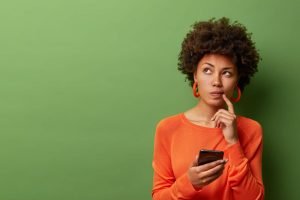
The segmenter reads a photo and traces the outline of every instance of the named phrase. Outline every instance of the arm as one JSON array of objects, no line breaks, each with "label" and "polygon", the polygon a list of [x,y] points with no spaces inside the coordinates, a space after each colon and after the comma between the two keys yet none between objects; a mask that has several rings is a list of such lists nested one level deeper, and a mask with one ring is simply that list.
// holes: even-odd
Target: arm
[{"label": "arm", "polygon": [[264,199],[264,188],[262,178],[261,166],[262,160],[262,127],[258,124],[254,132],[246,134],[253,134],[253,137],[242,147],[240,141],[232,145],[224,152],[228,155],[229,172],[228,179],[232,192],[234,199],[256,200],[260,200]]},{"label": "arm", "polygon": [[183,174],[182,176],[177,179],[175,177],[172,170],[171,160],[170,153],[170,148],[171,138],[166,128],[164,128],[163,123],[159,123],[156,129],[154,144],[154,150],[152,166],[154,171],[153,180],[152,196],[153,200],[164,200],[191,199],[195,195],[197,191],[196,191],[191,183],[188,178],[187,173]]},{"label": "arm", "polygon": [[[238,134],[244,138],[239,141],[237,132],[236,117],[233,105],[227,97],[223,94],[223,98],[226,103],[228,107],[228,110],[223,109],[219,109],[215,114],[212,119],[216,121],[217,126],[221,125],[224,137],[227,142],[230,146],[224,151],[229,160],[228,163],[229,167],[228,174],[228,179],[229,185],[232,191],[233,199],[254,200],[259,200],[264,199],[264,188],[262,178],[261,168],[262,158],[262,129],[260,124],[254,121],[248,123],[247,127],[243,128],[248,132],[246,133]],[[241,145],[241,141],[243,141],[243,146]]]}]

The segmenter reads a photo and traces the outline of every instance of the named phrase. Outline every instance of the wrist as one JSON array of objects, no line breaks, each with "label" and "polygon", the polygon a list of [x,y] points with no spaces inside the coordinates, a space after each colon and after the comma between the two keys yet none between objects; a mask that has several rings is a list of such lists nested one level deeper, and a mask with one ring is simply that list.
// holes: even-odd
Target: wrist
[{"label": "wrist", "polygon": [[238,142],[238,138],[236,137],[228,139],[227,140],[228,145],[233,145],[237,143]]},{"label": "wrist", "polygon": [[187,176],[190,182],[194,189],[194,190],[198,191],[202,189],[202,186],[196,184],[196,182],[190,173],[187,173]]}]

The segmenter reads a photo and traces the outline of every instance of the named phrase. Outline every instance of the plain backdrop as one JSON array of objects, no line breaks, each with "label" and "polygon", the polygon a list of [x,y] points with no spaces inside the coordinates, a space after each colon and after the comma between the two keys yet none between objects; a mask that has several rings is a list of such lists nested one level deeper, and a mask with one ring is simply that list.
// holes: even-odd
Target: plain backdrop
[{"label": "plain backdrop", "polygon": [[12,0],[0,1],[0,200],[118,200],[142,200],[151,199],[153,138],[156,124],[163,118],[186,110],[194,106],[197,102],[184,76],[177,71],[177,61],[182,41],[194,22],[226,16],[243,24],[253,33],[252,37],[263,59],[259,65],[259,71],[245,90],[241,100],[235,107],[237,113],[254,119],[260,122],[264,129],[263,173],[267,200],[287,199],[295,200],[300,198],[299,181],[300,148],[299,121],[299,69],[300,65],[299,56],[299,2],[291,0],[282,1],[276,0],[220,1],[182,0],[123,0]]}]

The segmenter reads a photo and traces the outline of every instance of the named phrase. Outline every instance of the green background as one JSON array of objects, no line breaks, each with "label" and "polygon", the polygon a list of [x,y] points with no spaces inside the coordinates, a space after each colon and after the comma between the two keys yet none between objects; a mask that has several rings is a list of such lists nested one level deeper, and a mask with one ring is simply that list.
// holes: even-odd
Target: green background
[{"label": "green background", "polygon": [[253,37],[263,59],[259,66],[259,71],[244,92],[241,102],[236,105],[237,113],[256,119],[263,125],[264,133],[263,173],[267,200],[282,199],[295,200],[300,198],[299,181],[299,141],[300,137],[297,125],[299,120],[299,45],[299,5],[296,1],[260,0],[244,1],[232,0],[228,1],[164,0],[149,1],[131,0],[124,1],[120,0],[11,0],[0,3],[0,186],[0,200],[82,200],[151,199],[152,170],[151,165],[154,132],[157,122],[164,117],[185,111],[197,103],[184,77],[177,70],[177,58],[183,38],[195,21],[226,16],[243,24],[253,33]]}]

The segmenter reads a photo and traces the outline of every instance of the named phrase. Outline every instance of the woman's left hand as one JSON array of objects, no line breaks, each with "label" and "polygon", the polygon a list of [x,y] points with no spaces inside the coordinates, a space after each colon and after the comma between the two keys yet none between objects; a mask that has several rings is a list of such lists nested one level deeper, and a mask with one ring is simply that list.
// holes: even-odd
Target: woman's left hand
[{"label": "woman's left hand", "polygon": [[216,122],[216,127],[218,127],[222,129],[225,140],[229,143],[227,144],[235,144],[238,140],[237,129],[236,120],[236,116],[234,112],[233,104],[230,101],[226,96],[224,93],[222,96],[224,100],[228,107],[228,110],[223,109],[219,109],[214,115],[211,119],[211,120]]}]

